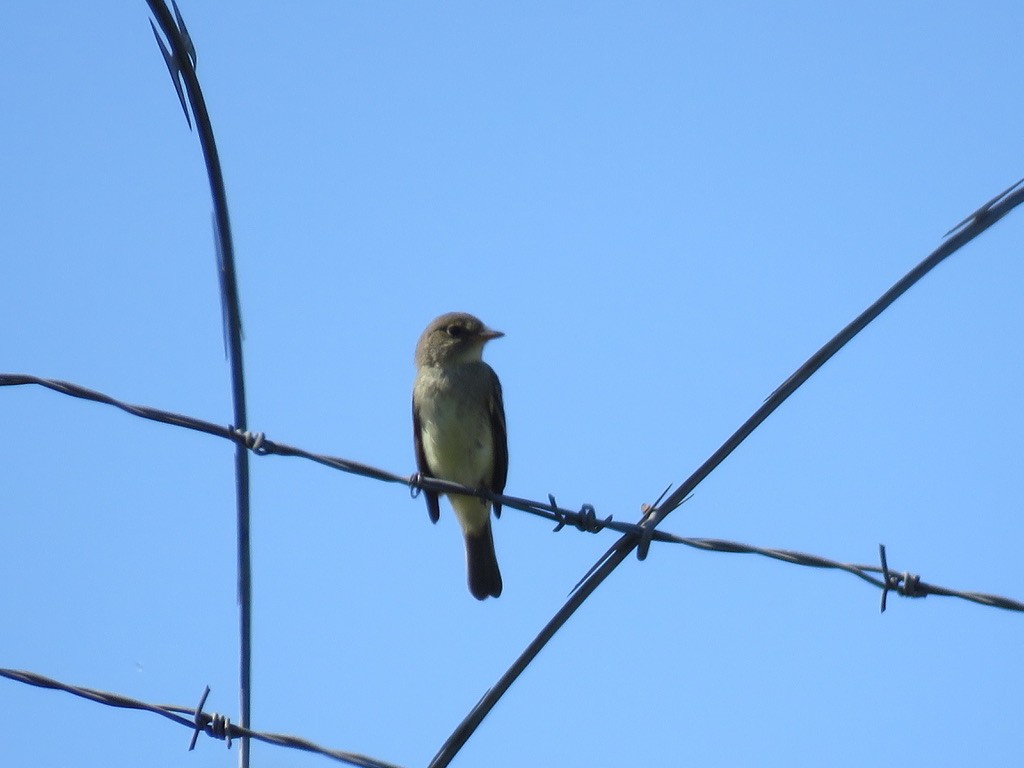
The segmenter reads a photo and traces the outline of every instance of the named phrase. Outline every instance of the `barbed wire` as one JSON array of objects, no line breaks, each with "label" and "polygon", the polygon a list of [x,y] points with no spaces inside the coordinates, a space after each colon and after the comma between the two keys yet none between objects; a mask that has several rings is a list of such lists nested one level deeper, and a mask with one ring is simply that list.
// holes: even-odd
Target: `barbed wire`
[{"label": "barbed wire", "polygon": [[225,716],[205,712],[203,708],[211,689],[206,688],[197,708],[149,703],[116,693],[68,684],[30,671],[0,668],[0,677],[38,687],[54,690],[60,690],[85,699],[111,707],[152,712],[192,730],[193,734],[188,750],[193,749],[200,732],[226,743],[229,749],[233,739],[251,738],[267,743],[317,754],[362,768],[399,768],[399,766],[356,753],[326,748],[306,739],[290,735],[257,731],[233,723]]},{"label": "barbed wire", "polygon": [[[768,397],[764,403],[699,467],[663,501],[646,508],[637,530],[627,530],[581,579],[562,608],[449,737],[430,764],[439,768],[448,764],[489,711],[528,664],[573,613],[635,548],[639,560],[645,559],[660,522],[687,499],[693,490],[739,446],[764,420],[844,346],[933,268],[1024,200],[1019,181],[975,210],[946,233],[947,240],[816,352]],[[188,114],[178,75],[184,82],[200,134],[215,205],[215,232],[220,260],[222,304],[225,312],[225,336],[230,341],[236,428],[246,437],[244,384],[242,378],[240,320],[224,187],[212,130],[194,70],[196,51],[176,5],[174,23],[162,0],[147,0],[172,45],[173,56],[156,35],[187,119]],[[241,607],[241,697],[243,722],[249,719],[249,653],[251,626],[247,455],[240,445],[236,449],[236,475],[238,490],[238,538],[239,596]],[[887,594],[893,587],[882,548],[881,556],[885,579],[881,603],[884,612]],[[527,501],[526,512],[559,514],[541,505]],[[248,749],[243,741],[240,768],[248,768]],[[911,582],[905,580],[894,583],[901,595]],[[418,490],[425,487],[413,478],[407,483]],[[584,506],[579,515],[585,518],[588,511]],[[566,525],[562,516],[556,530]],[[595,523],[596,513],[585,522]],[[553,496],[549,508],[556,507]]]},{"label": "barbed wire", "polygon": [[136,416],[229,439],[236,444],[236,466],[240,624],[240,675],[241,725],[232,724],[224,717],[203,712],[207,692],[196,709],[148,704],[112,693],[68,685],[30,672],[0,669],[1,676],[40,687],[62,690],[110,706],[151,711],[193,729],[193,746],[200,730],[218,739],[240,738],[240,766],[248,766],[247,737],[317,753],[351,764],[376,768],[391,765],[351,753],[325,749],[301,738],[249,730],[251,605],[248,529],[248,453],[301,457],[349,473],[408,486],[415,495],[421,490],[474,495],[554,521],[556,532],[569,525],[590,533],[611,529],[623,535],[581,579],[564,605],[449,737],[430,765],[446,766],[505,691],[572,614],[635,548],[640,559],[645,559],[651,541],[681,544],[706,551],[755,554],[802,566],[846,571],[881,590],[881,608],[884,612],[889,591],[908,597],[946,595],[1008,610],[1024,611],[1024,603],[993,595],[949,589],[923,582],[918,576],[889,570],[884,547],[880,547],[880,566],[855,565],[790,550],[762,548],[719,539],[685,538],[662,532],[657,525],[689,497],[692,490],[825,362],[931,269],[1024,201],[1024,191],[1017,190],[1020,182],[990,200],[946,233],[952,236],[796,370],[716,452],[665,499],[647,507],[638,524],[598,518],[595,508],[584,504],[579,511],[560,508],[552,495],[547,503],[496,494],[420,475],[404,476],[356,462],[275,442],[247,430],[241,348],[241,322],[225,190],[211,125],[195,72],[196,51],[176,4],[173,18],[163,0],[147,0],[168,43],[153,29],[190,128],[189,106],[199,133],[214,200],[214,230],[221,287],[226,352],[230,362],[235,425],[227,427],[162,410],[127,403],[71,383],[21,374],[0,374],[0,385],[36,384],[67,395],[112,405]]},{"label": "barbed wire", "polygon": [[[616,531],[636,541],[648,530],[651,540],[679,544],[706,551],[758,555],[800,566],[845,571],[882,590],[881,607],[884,612],[888,593],[893,592],[905,597],[948,596],[992,607],[1024,613],[1024,602],[993,594],[953,589],[929,583],[908,572],[893,572],[887,566],[885,548],[880,546],[881,565],[864,565],[841,562],[817,555],[792,550],[761,547],[723,539],[684,537],[608,517],[600,518],[592,505],[584,504],[579,511],[560,507],[552,494],[545,502],[489,492],[418,474],[405,476],[353,460],[311,451],[268,439],[263,433],[253,433],[149,406],[127,403],[111,396],[70,382],[24,374],[0,373],[0,386],[37,385],[68,396],[109,405],[140,418],[196,431],[229,440],[260,456],[278,455],[302,458],[351,474],[407,486],[415,492],[422,490],[473,495],[555,522],[555,532],[569,526],[584,532]],[[389,764],[351,753],[327,749],[299,737],[252,731],[243,726],[229,723],[221,716],[204,714],[201,706],[197,709],[150,704],[108,692],[68,685],[31,672],[0,668],[0,676],[40,687],[62,690],[110,706],[151,711],[181,724],[201,730],[211,736],[224,739],[250,737],[266,742],[316,753],[357,765],[385,766]],[[657,506],[657,502],[644,510],[645,517]],[[596,570],[592,568],[581,581],[588,579]],[[563,618],[558,613],[549,626]]]},{"label": "barbed wire", "polygon": [[[593,505],[585,504],[578,510],[560,507],[551,493],[546,502],[490,492],[419,474],[403,475],[348,459],[314,452],[269,439],[262,433],[249,433],[181,414],[141,405],[126,403],[106,394],[68,382],[29,375],[0,373],[0,386],[37,385],[65,395],[109,405],[141,418],[193,430],[223,438],[244,446],[259,456],[287,456],[301,458],[351,474],[407,486],[415,493],[424,490],[477,496],[555,523],[554,533],[569,526],[582,532],[595,533],[607,530],[638,538],[646,532],[643,524],[616,520],[610,515],[601,519]],[[655,529],[649,532],[653,541],[679,544],[697,549],[724,553],[753,554],[801,566],[840,570],[850,573],[886,592],[894,591],[904,597],[923,597],[930,594],[954,597],[983,605],[1024,612],[1024,602],[996,595],[947,588],[924,582],[908,572],[894,573],[888,570],[883,547],[879,566],[846,563],[820,556],[786,549],[767,548],[722,539],[685,537]],[[656,507],[656,503],[642,507],[645,515]],[[593,569],[580,580],[587,579]]]},{"label": "barbed wire", "polygon": [[[1001,596],[986,593],[951,589],[922,581],[920,577],[905,571],[897,573],[890,570],[887,563],[885,545],[880,545],[880,566],[864,565],[840,562],[820,556],[787,549],[775,549],[759,547],[726,540],[709,538],[684,538],[669,534],[657,540],[670,541],[701,550],[725,553],[754,554],[806,567],[840,570],[849,573],[882,590],[881,611],[885,611],[887,594],[894,591],[903,597],[922,598],[930,595],[954,597],[982,605],[1020,612],[1024,612],[1024,602]],[[871,574],[880,574],[880,578]]]}]

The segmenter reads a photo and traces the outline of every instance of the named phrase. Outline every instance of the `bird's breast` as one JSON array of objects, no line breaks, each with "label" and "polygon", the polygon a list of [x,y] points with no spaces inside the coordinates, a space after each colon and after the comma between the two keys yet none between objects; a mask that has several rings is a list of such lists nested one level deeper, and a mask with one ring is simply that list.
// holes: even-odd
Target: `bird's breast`
[{"label": "bird's breast", "polygon": [[473,487],[481,487],[490,477],[493,469],[494,453],[489,414],[486,408],[486,400],[447,377],[439,376],[418,391],[417,401],[423,447],[429,466],[438,477]]}]

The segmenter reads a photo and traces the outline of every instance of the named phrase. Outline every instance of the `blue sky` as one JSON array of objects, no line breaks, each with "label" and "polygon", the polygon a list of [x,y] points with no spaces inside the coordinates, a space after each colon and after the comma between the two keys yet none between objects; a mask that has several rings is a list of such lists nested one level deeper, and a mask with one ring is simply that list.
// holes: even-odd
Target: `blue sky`
[{"label": "blue sky", "polygon": [[[1019,4],[900,3],[560,4],[195,3],[182,2],[224,166],[237,251],[251,425],[273,439],[410,474],[414,469],[409,408],[414,344],[425,323],[444,310],[469,310],[508,334],[486,353],[505,386],[510,458],[508,492],[636,520],[641,505],[689,475],[802,361],[930,251],[952,225],[1024,173],[1018,46],[1024,11]],[[880,617],[877,592],[854,578],[751,557],[655,546],[645,563],[629,558],[573,617],[487,718],[454,765],[862,765],[869,759],[907,765],[1003,764],[1019,758],[1021,616],[945,598],[896,599]],[[4,370],[69,380],[120,398],[227,424],[231,420],[207,182],[196,136],[188,131],[141,3],[15,3],[0,29],[3,163]],[[664,529],[871,563],[885,542],[891,565],[941,585],[1022,597],[1020,471],[1024,372],[1020,352],[1023,212],[1018,210],[929,275],[792,397],[664,522]],[[509,509],[494,526],[505,594],[480,604],[466,591],[461,540],[448,506],[436,527],[406,490],[289,458],[252,459],[254,600],[253,725],[410,766],[426,764],[460,720],[562,604],[570,588],[614,539],[564,530]],[[152,701],[193,706],[208,683],[208,709],[237,717],[233,448],[229,443],[32,387],[4,388],[0,664]],[[188,732],[166,721],[0,680],[0,754],[5,765],[235,765],[236,754],[207,739],[187,756]],[[252,765],[327,765],[325,758],[255,744]]]}]

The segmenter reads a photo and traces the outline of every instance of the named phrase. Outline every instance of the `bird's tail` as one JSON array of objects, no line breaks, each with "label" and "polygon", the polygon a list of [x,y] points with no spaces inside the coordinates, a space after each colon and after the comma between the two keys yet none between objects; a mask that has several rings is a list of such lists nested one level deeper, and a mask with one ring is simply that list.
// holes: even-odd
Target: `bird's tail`
[{"label": "bird's tail", "polygon": [[476,531],[465,533],[465,540],[469,590],[480,601],[490,596],[499,597],[502,591],[502,581],[494,547],[490,520],[488,519],[484,527]]}]

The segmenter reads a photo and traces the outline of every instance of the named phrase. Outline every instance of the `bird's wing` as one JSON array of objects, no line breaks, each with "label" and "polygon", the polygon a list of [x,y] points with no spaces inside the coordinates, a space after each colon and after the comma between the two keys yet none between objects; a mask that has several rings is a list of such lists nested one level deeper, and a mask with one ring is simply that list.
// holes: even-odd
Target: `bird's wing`
[{"label": "bird's wing", "polygon": [[[493,394],[489,401],[489,413],[494,455],[494,463],[490,486],[490,491],[502,494],[506,484],[508,468],[508,455],[506,422],[501,384],[497,376],[492,369],[488,366],[493,385],[491,390]],[[500,517],[501,505],[496,502],[493,506],[496,517]]]},{"label": "bird's wing", "polygon": [[[433,477],[435,476],[428,464],[423,445],[422,434],[419,413],[414,396],[412,405],[415,449],[418,470],[421,474]],[[438,493],[423,489],[423,494],[425,498],[429,516],[432,522],[436,523],[439,519],[439,500]]]}]

